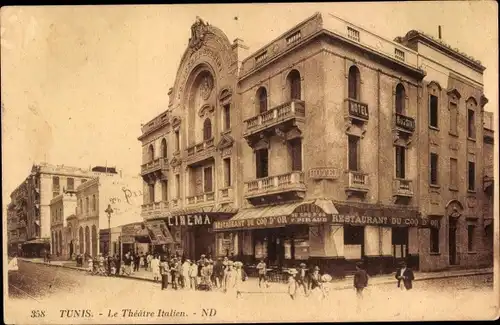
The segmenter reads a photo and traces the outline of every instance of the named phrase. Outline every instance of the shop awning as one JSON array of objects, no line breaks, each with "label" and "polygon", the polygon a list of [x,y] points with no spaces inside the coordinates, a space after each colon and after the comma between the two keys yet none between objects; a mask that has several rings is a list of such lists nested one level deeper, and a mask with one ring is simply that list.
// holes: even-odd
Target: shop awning
[{"label": "shop awning", "polygon": [[24,242],[23,245],[34,244],[50,244],[50,240],[46,238],[37,238],[39,239],[34,239]]},{"label": "shop awning", "polygon": [[146,222],[146,226],[149,231],[149,236],[153,245],[158,245],[173,244],[174,240],[168,228],[163,220],[151,220]]},{"label": "shop awning", "polygon": [[246,229],[269,228],[274,228],[283,227],[290,224],[312,224],[328,222],[332,214],[337,212],[331,201],[323,200],[288,203],[262,207],[245,209],[241,210],[232,218],[228,220],[214,222],[214,231],[228,231]]}]

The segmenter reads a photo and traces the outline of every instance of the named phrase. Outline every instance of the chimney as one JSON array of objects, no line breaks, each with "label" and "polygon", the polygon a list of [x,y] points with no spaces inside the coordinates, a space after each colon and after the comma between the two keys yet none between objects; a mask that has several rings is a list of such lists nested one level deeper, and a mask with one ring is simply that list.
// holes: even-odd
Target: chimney
[{"label": "chimney", "polygon": [[442,37],[442,32],[441,25],[439,25],[438,28],[438,37],[441,41]]}]

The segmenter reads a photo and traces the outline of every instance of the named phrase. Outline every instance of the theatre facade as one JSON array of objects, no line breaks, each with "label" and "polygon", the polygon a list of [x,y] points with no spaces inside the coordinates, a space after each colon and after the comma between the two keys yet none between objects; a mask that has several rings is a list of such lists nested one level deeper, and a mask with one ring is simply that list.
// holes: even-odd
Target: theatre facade
[{"label": "theatre facade", "polygon": [[[429,199],[440,186],[435,181],[438,174],[443,196],[451,172],[448,164],[436,165],[433,149],[436,142],[428,128],[436,117],[426,109],[438,104],[431,90],[438,85],[443,99],[445,95],[460,103],[457,82],[441,88],[420,66],[418,49],[384,38],[329,14],[317,13],[251,54],[240,39],[230,43],[222,31],[198,18],[192,26],[189,45],[181,61],[173,87],[169,92],[169,108],[142,127],[143,164],[140,169],[144,182],[144,201],[142,213],[144,220],[162,220],[172,235],[173,247],[193,259],[204,253],[214,256],[232,256],[251,266],[263,259],[272,267],[297,266],[300,262],[321,267],[322,271],[341,276],[353,271],[356,262],[363,261],[370,274],[392,272],[400,261],[405,260],[414,268],[427,270],[440,269],[453,247],[463,247],[467,237],[467,223],[459,223],[459,235],[450,238],[447,219],[454,201],[441,202],[443,209],[436,211]],[[442,139],[441,160],[447,157],[448,142]],[[474,240],[482,242],[482,234],[477,227]],[[471,94],[481,101],[481,90],[475,89]],[[480,125],[482,114],[478,105],[476,123]],[[477,266],[485,261],[469,261],[467,267]],[[443,112],[448,103],[442,100],[440,114],[448,118]],[[461,164],[455,173],[465,172],[467,165]],[[477,167],[475,178],[480,179],[483,172]],[[482,218],[477,209],[468,212]],[[480,201],[484,195],[479,192],[474,196]],[[482,154],[479,146],[475,154]]]}]

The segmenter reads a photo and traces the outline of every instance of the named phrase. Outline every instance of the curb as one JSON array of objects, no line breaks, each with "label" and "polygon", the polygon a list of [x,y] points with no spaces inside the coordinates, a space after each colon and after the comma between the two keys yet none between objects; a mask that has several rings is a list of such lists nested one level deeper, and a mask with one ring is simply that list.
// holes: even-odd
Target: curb
[{"label": "curb", "polygon": [[[485,271],[476,272],[472,271],[462,274],[437,275],[435,276],[419,278],[415,279],[414,282],[419,281],[433,280],[440,279],[461,277],[470,276],[486,275],[493,274],[493,271]],[[22,259],[21,261],[48,266],[57,267],[75,270],[80,271],[87,272],[86,268],[83,268],[53,264]],[[161,283],[151,279],[129,276],[119,276],[114,278],[134,280],[145,281],[153,283]],[[395,280],[385,280],[371,284],[369,286],[374,286],[387,284],[391,284],[395,283]],[[344,285],[346,286],[333,287],[332,290],[340,290],[351,289],[353,285]]]}]

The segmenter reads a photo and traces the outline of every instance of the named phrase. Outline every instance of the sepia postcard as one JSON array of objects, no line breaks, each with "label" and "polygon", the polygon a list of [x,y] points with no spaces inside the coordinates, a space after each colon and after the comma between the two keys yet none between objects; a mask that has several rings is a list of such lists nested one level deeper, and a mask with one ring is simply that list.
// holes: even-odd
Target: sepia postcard
[{"label": "sepia postcard", "polygon": [[125,324],[329,322],[491,320],[499,318],[498,101],[498,3],[493,1],[421,1],[411,2],[65,6],[9,6],[1,8],[2,223],[3,254],[4,320],[5,324]]}]

